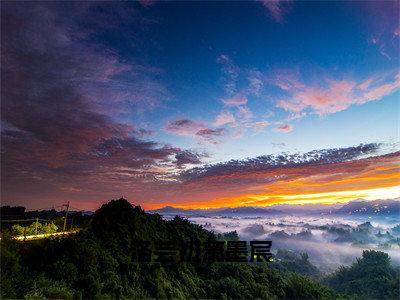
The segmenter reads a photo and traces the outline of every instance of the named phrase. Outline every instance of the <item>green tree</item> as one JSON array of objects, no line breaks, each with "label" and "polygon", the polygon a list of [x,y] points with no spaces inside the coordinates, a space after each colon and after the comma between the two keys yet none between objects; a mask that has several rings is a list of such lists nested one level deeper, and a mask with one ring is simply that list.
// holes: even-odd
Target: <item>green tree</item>
[{"label": "green tree", "polygon": [[390,259],[387,253],[371,250],[364,250],[361,258],[358,258],[355,263],[348,267],[341,267],[331,275],[327,277],[326,282],[332,287],[338,291],[348,293],[346,294],[367,298],[376,298],[385,299],[390,298],[394,295],[398,294],[398,288],[400,285],[398,270],[397,272],[390,264]]},{"label": "green tree", "polygon": [[49,234],[51,234],[57,232],[58,228],[53,222],[49,222],[51,223],[47,223],[41,227],[41,229],[40,233]]},{"label": "green tree", "polygon": [[22,226],[18,224],[16,224],[12,226],[11,231],[14,236],[20,236],[24,234],[24,232],[25,228]]},{"label": "green tree", "polygon": [[26,228],[26,235],[33,235],[37,233],[39,233],[38,234],[42,232],[42,226],[43,226],[40,222],[36,222],[36,221],[27,227]]}]

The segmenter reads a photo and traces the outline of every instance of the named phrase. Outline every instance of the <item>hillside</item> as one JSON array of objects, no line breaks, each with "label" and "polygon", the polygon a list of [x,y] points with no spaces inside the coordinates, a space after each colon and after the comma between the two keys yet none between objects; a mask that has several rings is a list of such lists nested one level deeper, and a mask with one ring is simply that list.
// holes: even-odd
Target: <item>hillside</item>
[{"label": "hillside", "polygon": [[[218,237],[201,227],[179,217],[169,221],[163,220],[159,215],[146,213],[139,207],[133,206],[123,199],[110,201],[95,212],[89,225],[74,236],[22,243],[4,238],[1,243],[1,298],[56,298],[61,299],[84,298],[114,299],[124,297],[137,299],[152,298],[205,298],[220,299],[224,298],[269,299],[273,298],[286,299],[300,298],[311,299],[336,298],[341,286],[335,281],[332,287],[338,287],[337,291],[320,282],[322,275],[308,260],[308,255],[296,256],[289,253],[280,252],[273,263],[184,262],[174,263],[139,263],[133,258],[136,241],[149,241],[154,242],[168,240],[178,242],[183,240],[216,241]],[[395,293],[393,286],[396,274],[389,265],[385,265],[389,279],[388,291],[380,295],[387,298]],[[368,271],[374,273],[374,268],[369,267]],[[376,259],[380,257],[380,252],[376,252]]]}]

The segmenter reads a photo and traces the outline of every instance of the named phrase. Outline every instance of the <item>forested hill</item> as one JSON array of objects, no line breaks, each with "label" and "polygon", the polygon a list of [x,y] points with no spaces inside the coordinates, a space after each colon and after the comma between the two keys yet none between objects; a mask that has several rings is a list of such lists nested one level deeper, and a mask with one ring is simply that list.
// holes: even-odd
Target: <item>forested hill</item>
[{"label": "forested hill", "polygon": [[[138,206],[133,206],[124,199],[110,201],[96,211],[87,227],[74,236],[27,242],[17,242],[3,236],[1,243],[1,299],[14,298],[39,299],[48,298],[65,299],[80,298],[115,299],[126,297],[134,299],[163,298],[207,298],[220,299],[224,298],[269,299],[273,298],[288,299],[319,299],[356,296],[362,298],[398,298],[398,272],[390,266],[389,259],[385,253],[369,251],[351,267],[341,269],[326,278],[310,263],[306,254],[299,256],[282,251],[278,253],[274,262],[250,263],[233,263],[223,262],[202,263],[180,262],[176,263],[138,262],[134,259],[133,250],[137,241],[174,241],[178,243],[183,240],[215,241],[219,238],[237,239],[233,232],[228,236],[217,236],[201,227],[179,217],[169,221],[163,220],[158,214],[147,214]],[[351,289],[351,282],[355,282],[357,289]]]}]

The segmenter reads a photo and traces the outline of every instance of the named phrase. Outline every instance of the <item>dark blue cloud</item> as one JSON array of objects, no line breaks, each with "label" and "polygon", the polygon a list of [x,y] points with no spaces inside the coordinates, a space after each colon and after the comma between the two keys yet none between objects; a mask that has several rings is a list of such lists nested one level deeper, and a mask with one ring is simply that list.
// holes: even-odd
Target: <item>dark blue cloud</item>
[{"label": "dark blue cloud", "polygon": [[276,155],[265,155],[254,158],[250,158],[242,160],[231,160],[226,162],[194,168],[183,173],[181,177],[183,181],[190,181],[208,177],[235,174],[237,175],[244,172],[254,172],[274,169],[284,167],[292,167],[308,165],[316,165],[343,162],[352,160],[377,153],[380,148],[383,144],[379,143],[371,143],[367,144],[361,144],[353,147],[315,150],[305,153],[300,153],[290,154],[284,153]]}]

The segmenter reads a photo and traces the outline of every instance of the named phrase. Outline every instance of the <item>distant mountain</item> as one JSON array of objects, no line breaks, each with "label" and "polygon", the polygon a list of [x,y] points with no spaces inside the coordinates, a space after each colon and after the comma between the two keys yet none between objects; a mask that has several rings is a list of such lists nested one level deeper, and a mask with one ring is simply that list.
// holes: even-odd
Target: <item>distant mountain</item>
[{"label": "distant mountain", "polygon": [[342,206],[341,208],[337,209],[333,212],[334,214],[355,215],[400,215],[400,201],[396,200],[378,200],[374,201],[356,201],[350,202]]},{"label": "distant mountain", "polygon": [[294,233],[290,234],[290,235],[283,230],[279,230],[274,232],[269,235],[270,238],[279,239],[290,239],[288,238],[303,240],[309,240],[313,238],[312,232],[310,230],[302,231],[298,233]]},{"label": "distant mountain", "polygon": [[370,231],[373,227],[374,226],[370,223],[372,222],[364,222],[366,223],[359,224],[357,227],[357,229],[366,231]]},{"label": "distant mountain", "polygon": [[312,215],[329,214],[342,207],[344,203],[337,203],[333,204],[302,204],[304,205],[296,204],[279,204],[273,205],[269,208],[276,209],[282,211],[283,211],[288,214],[291,214]]},{"label": "distant mountain", "polygon": [[90,216],[94,214],[94,212],[92,211],[81,211],[81,214],[84,216]]},{"label": "distant mountain", "polygon": [[228,208],[224,209],[214,212],[214,214],[223,215],[261,215],[259,216],[268,215],[274,215],[281,214],[279,215],[285,214],[285,212],[275,209],[256,207],[240,207],[236,208]]},{"label": "distant mountain", "polygon": [[166,206],[162,208],[157,210],[152,210],[148,212],[154,213],[158,213],[162,215],[165,214],[179,214],[191,212],[189,210],[181,209],[182,208],[177,208],[170,206]]},{"label": "distant mountain", "polygon": [[218,216],[225,216],[246,215],[253,216],[276,215],[281,215],[286,213],[276,209],[256,207],[245,207],[229,208],[207,209],[184,209],[167,206],[165,207],[157,210],[152,210],[148,212],[153,213],[157,213],[163,215],[183,215],[183,216],[187,215]]},{"label": "distant mountain", "polygon": [[202,216],[211,215],[220,210],[222,210],[221,208],[217,209],[188,209],[178,208],[170,206],[166,206],[160,209],[152,210],[147,211],[150,213],[156,213],[162,215],[174,216],[178,215],[181,216]]},{"label": "distant mountain", "polygon": [[177,208],[170,206],[166,206],[163,208],[149,211],[149,213],[157,213],[163,215],[198,216],[255,216],[278,215],[362,215],[400,215],[400,199],[392,200],[386,200],[366,201],[361,199],[356,201],[349,202],[345,204],[339,203],[327,205],[319,204],[297,205],[285,204],[273,205],[267,208],[265,207],[256,207],[248,206],[232,208],[198,209],[187,209]]},{"label": "distant mountain", "polygon": [[269,237],[274,238],[283,239],[290,238],[290,235],[288,234],[283,230],[278,230],[280,231],[276,231],[270,234]]}]

